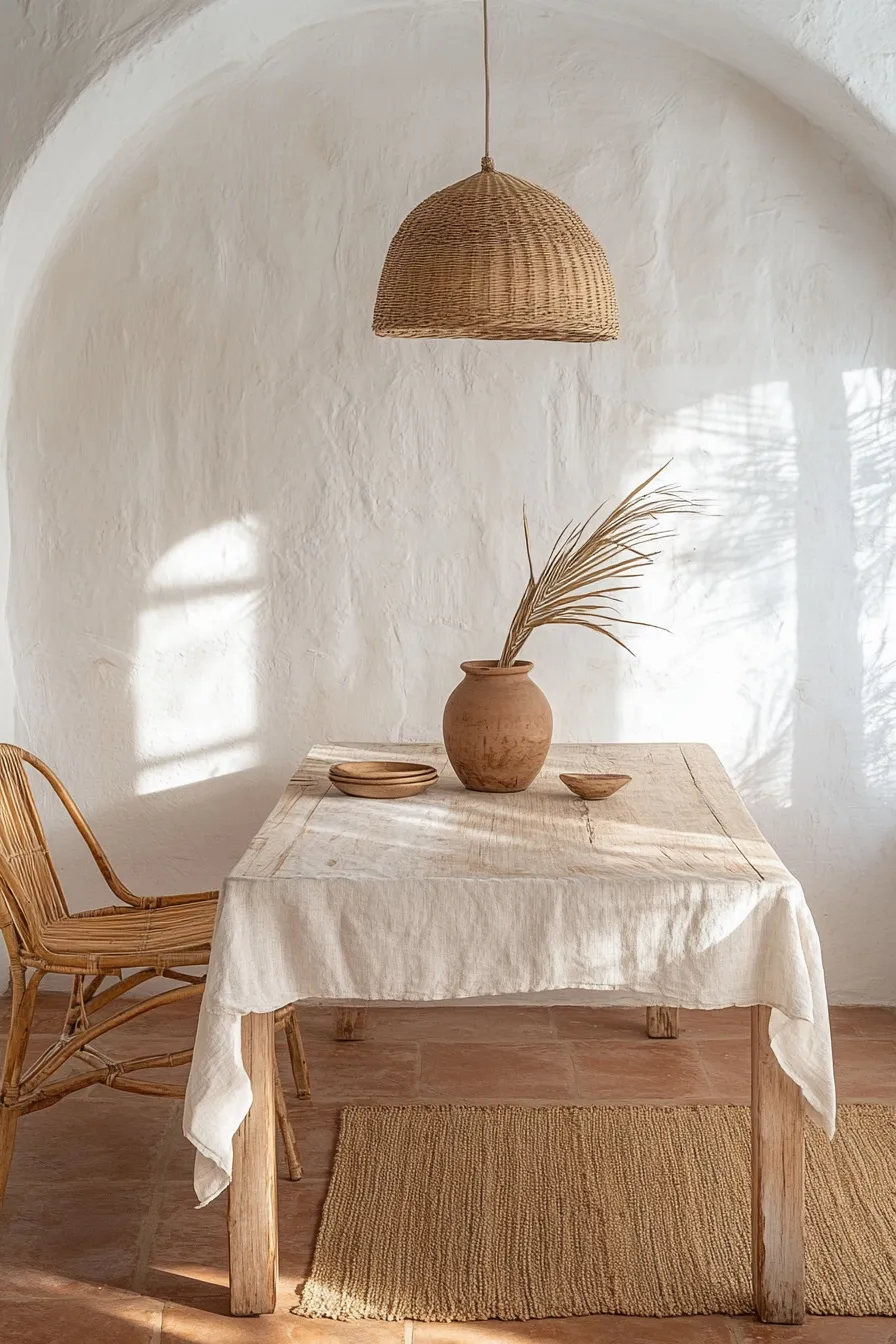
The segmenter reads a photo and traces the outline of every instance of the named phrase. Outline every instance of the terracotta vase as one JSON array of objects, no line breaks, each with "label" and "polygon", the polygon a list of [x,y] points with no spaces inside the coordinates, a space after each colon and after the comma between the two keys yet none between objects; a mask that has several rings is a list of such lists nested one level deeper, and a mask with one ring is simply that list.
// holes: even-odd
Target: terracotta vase
[{"label": "terracotta vase", "polygon": [[496,660],[463,662],[460,666],[466,675],[449,697],[443,714],[443,734],[447,755],[461,782],[470,790],[490,792],[514,792],[526,790],[541,770],[550,746],[553,726],[551,708],[545,696],[529,677],[533,663],[518,660],[510,667],[498,667]]}]

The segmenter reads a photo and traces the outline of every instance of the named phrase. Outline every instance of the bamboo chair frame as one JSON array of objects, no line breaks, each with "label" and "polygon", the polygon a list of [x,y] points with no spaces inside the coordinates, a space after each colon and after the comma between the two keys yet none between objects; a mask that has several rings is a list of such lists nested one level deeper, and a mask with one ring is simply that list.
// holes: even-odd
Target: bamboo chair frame
[{"label": "bamboo chair frame", "polygon": [[[12,996],[9,1030],[0,1082],[0,1203],[5,1193],[19,1117],[52,1105],[75,1092],[99,1083],[132,1094],[182,1098],[185,1086],[132,1076],[147,1070],[181,1066],[191,1061],[193,1049],[115,1060],[93,1044],[102,1036],[154,1009],[202,994],[206,978],[181,968],[207,965],[218,891],[139,898],[121,882],[82,813],[56,774],[39,758],[13,744],[0,744],[0,929],[9,955]],[[48,781],[87,845],[105,881],[121,904],[70,915],[26,773],[27,764]],[[26,1068],[25,1061],[41,981],[48,972],[72,976],[69,1003],[59,1039]],[[310,1096],[308,1071],[296,1011],[290,1005],[276,1013],[276,1025],[284,1031],[297,1096]],[[275,1105],[290,1180],[302,1177],[300,1159],[278,1072],[275,1078]],[[103,1013],[121,996],[156,976],[176,982],[176,986]],[[71,1076],[49,1081],[69,1063],[88,1066]],[[103,989],[110,976],[119,978]]]}]

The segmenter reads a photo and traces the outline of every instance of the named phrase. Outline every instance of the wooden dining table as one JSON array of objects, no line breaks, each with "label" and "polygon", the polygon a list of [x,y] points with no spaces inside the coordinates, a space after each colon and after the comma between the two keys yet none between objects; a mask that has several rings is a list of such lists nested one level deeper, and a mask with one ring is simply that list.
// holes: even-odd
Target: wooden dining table
[{"label": "wooden dining table", "polygon": [[[494,1001],[548,1002],[552,993],[579,994],[578,1002],[644,1003],[649,1033],[663,1050],[663,1038],[676,1036],[678,1008],[750,1003],[752,1013],[752,1258],[756,1313],[766,1322],[801,1322],[805,1311],[804,1116],[808,1097],[811,1115],[832,1131],[834,1106],[824,982],[813,922],[798,884],[760,834],[712,749],[699,744],[586,744],[554,747],[542,775],[527,792],[507,796],[471,793],[458,784],[439,744],[336,744],[313,748],[224,887],[203,1011],[208,1032],[241,1030],[242,1064],[251,1087],[251,1104],[232,1138],[232,1181],[229,1190],[230,1310],[239,1316],[273,1311],[278,1265],[273,1013],[278,995],[361,1008],[365,1002],[459,1000],[495,995]],[[185,1128],[205,1156],[197,1162],[197,1190],[210,1198],[227,1183],[227,1132],[212,1133],[229,1085],[220,1073],[227,1051],[198,1042]],[[439,779],[431,789],[408,800],[351,799],[334,791],[327,766],[339,760],[388,759],[436,764]],[[561,771],[629,773],[632,784],[613,797],[590,803],[573,796],[558,779]],[[244,973],[242,962],[253,939],[268,941],[255,966]],[[200,1191],[199,1168],[221,1179]],[[490,927],[501,948],[488,948]]]}]

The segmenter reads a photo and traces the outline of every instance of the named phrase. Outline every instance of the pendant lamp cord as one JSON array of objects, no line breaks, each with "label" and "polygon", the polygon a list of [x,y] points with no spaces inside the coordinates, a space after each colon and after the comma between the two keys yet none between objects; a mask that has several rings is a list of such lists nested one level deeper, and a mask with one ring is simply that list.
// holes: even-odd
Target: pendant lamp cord
[{"label": "pendant lamp cord", "polygon": [[488,21],[488,0],[482,0],[483,36],[484,92],[484,155],[481,162],[482,171],[494,171],[494,165],[490,155],[490,79],[489,56]]}]

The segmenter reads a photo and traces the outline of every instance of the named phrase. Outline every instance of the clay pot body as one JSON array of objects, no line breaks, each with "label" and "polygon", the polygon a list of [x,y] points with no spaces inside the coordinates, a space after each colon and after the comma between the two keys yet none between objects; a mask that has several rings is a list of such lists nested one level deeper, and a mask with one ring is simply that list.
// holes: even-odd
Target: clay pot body
[{"label": "clay pot body", "polygon": [[449,697],[443,714],[443,734],[447,755],[459,779],[469,790],[489,792],[514,792],[526,790],[541,770],[550,746],[552,734],[552,712],[546,697],[530,679],[531,663],[519,661],[503,669],[493,660],[461,663],[465,676]]}]

